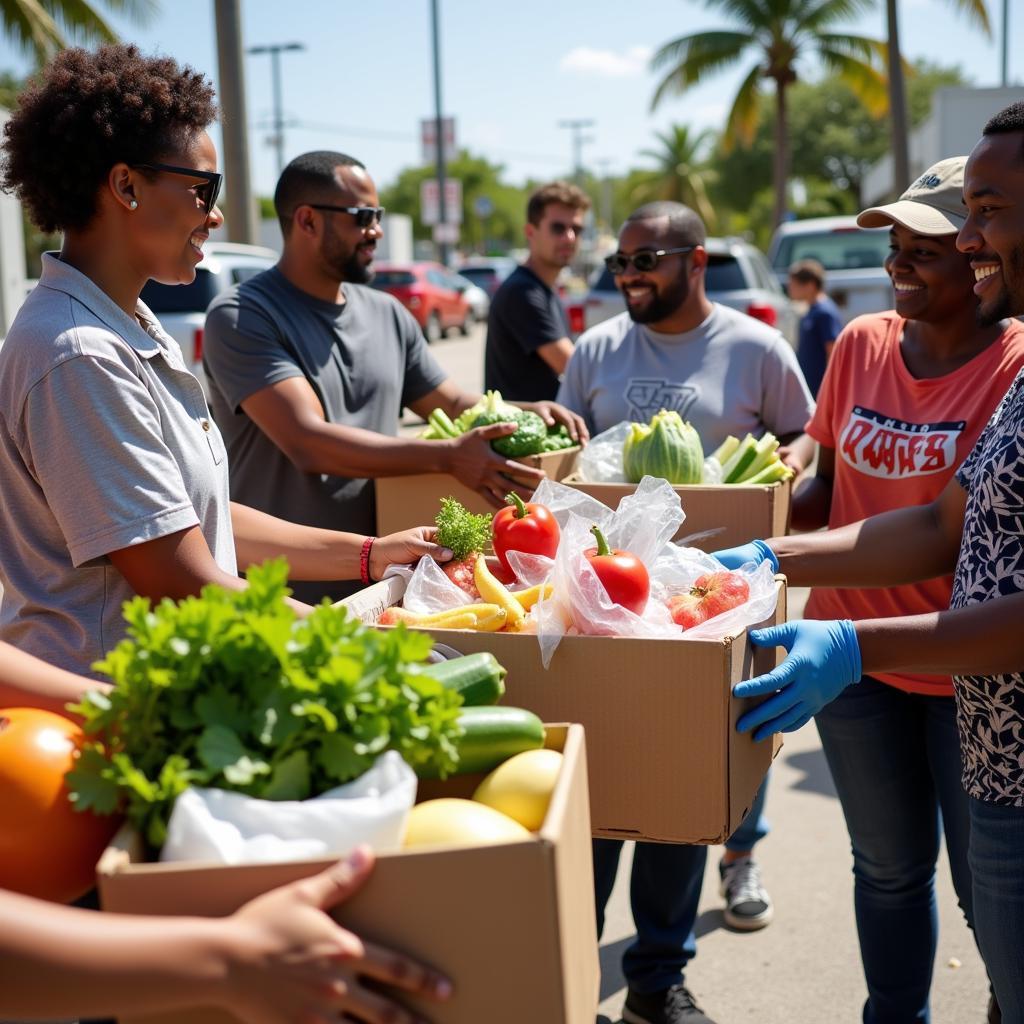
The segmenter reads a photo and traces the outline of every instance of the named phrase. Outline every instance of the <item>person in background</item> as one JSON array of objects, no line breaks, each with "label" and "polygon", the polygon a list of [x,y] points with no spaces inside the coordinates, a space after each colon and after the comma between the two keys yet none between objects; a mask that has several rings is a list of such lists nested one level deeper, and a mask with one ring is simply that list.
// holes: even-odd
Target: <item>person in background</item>
[{"label": "person in background", "polygon": [[[697,214],[682,204],[657,201],[634,210],[619,234],[618,251],[605,259],[626,301],[626,312],[592,328],[579,339],[558,394],[558,401],[583,416],[593,433],[604,431],[624,420],[646,422],[661,409],[672,409],[694,425],[708,453],[731,435],[775,433],[786,446],[784,460],[799,473],[813,456],[813,444],[802,432],[814,406],[791,347],[778,331],[737,311],[708,300],[704,289],[706,228]],[[697,951],[694,930],[708,847],[637,842],[632,867],[631,905],[638,936],[622,958],[628,991],[622,1016],[630,1024],[711,1024],[684,982],[684,970]],[[765,783],[745,820],[727,844],[719,870],[728,921],[745,931],[764,927],[772,918],[772,902],[761,881],[752,849],[769,830],[764,815]],[[598,931],[602,931],[605,907],[615,881],[623,841],[596,838],[593,844]]]},{"label": "person in background", "polygon": [[68,670],[84,674],[123,637],[122,603],[137,594],[157,600],[197,594],[207,582],[243,589],[237,570],[278,555],[289,559],[293,579],[379,578],[388,564],[446,555],[425,527],[383,538],[294,525],[228,500],[228,465],[220,434],[210,417],[201,386],[186,366],[179,349],[138,297],[148,279],[179,285],[193,281],[209,233],[223,222],[216,201],[222,178],[207,127],[216,115],[212,88],[202,75],[165,57],[145,57],[133,46],[105,46],[94,52],[76,48],[60,51],[22,93],[4,129],[2,185],[19,198],[32,221],[46,232],[63,231],[61,252],[44,254],[41,280],[21,307],[0,349],[0,580],[0,638]]},{"label": "person in background", "polygon": [[558,276],[575,258],[584,229],[584,218],[591,205],[588,197],[578,186],[558,180],[538,188],[528,200],[525,233],[530,256],[505,280],[491,300],[485,354],[485,390],[498,390],[506,399],[554,398],[573,349],[563,303],[555,289]]},{"label": "person in background", "polygon": [[[282,172],[274,196],[285,244],[278,265],[217,296],[207,312],[203,358],[214,416],[225,437],[231,468],[231,497],[264,512],[313,527],[338,528],[372,534],[376,518],[374,478],[430,472],[449,473],[499,508],[514,485],[532,492],[545,474],[493,452],[491,440],[515,432],[510,423],[481,427],[450,440],[426,440],[396,436],[403,406],[425,418],[437,407],[454,419],[481,397],[458,386],[434,360],[415,318],[391,295],[369,287],[383,213],[374,182],[361,162],[342,153],[319,151],[296,156]],[[338,578],[295,587],[296,596],[307,601],[348,596],[356,586]],[[586,434],[581,421],[548,401],[519,403],[537,412],[550,425],[563,422],[574,439]]]},{"label": "person in background", "polygon": [[[939,496],[931,503],[892,510],[834,530],[757,542],[719,555],[726,565],[769,559],[797,586],[885,588],[954,575],[949,610],[869,619],[803,620],[749,634],[754,644],[787,649],[787,658],[772,673],[735,685],[734,696],[760,700],[736,725],[759,741],[775,732],[795,730],[848,690],[853,696],[866,679],[886,672],[953,675],[963,786],[969,798],[969,853],[975,934],[995,993],[988,1020],[1005,1024],[1024,1024],[1024,745],[1024,594],[1022,510],[1024,506],[1024,373],[1017,374],[969,454]],[[966,163],[962,192],[967,217],[957,236],[957,247],[969,257],[980,324],[990,328],[1024,311],[1024,103],[1017,102],[992,117]]]},{"label": "person in background", "polygon": [[789,267],[787,293],[792,300],[806,304],[807,308],[800,321],[797,354],[798,361],[812,395],[817,397],[833,346],[843,326],[842,318],[836,303],[825,293],[825,269],[817,260],[806,259],[795,262]]}]

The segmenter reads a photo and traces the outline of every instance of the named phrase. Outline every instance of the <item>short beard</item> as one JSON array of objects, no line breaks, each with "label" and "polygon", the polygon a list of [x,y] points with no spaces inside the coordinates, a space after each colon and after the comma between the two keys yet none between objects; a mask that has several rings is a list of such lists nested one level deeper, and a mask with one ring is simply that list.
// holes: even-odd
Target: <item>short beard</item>
[{"label": "short beard", "polygon": [[321,257],[329,271],[342,282],[362,284],[369,283],[375,273],[372,263],[364,264],[359,253],[358,247],[346,253],[345,249],[335,232],[328,229],[324,236],[320,250]]},{"label": "short beard", "polygon": [[1010,282],[1020,282],[1024,288],[1024,246],[1018,246],[1010,252],[1009,263],[1002,266],[1003,287],[1000,294],[987,309],[981,306],[978,307],[976,319],[980,326],[991,326],[1005,319],[1024,314],[1024,293],[1014,295],[1010,286]]},{"label": "short beard", "polygon": [[627,310],[633,322],[642,324],[657,323],[676,313],[685,302],[689,294],[689,287],[688,282],[684,277],[679,286],[655,297],[644,309],[635,311],[627,304]]},{"label": "short beard", "polygon": [[351,255],[344,265],[344,273],[343,280],[348,283],[367,284],[371,281],[375,273],[375,269],[372,262],[363,264],[358,248]]}]

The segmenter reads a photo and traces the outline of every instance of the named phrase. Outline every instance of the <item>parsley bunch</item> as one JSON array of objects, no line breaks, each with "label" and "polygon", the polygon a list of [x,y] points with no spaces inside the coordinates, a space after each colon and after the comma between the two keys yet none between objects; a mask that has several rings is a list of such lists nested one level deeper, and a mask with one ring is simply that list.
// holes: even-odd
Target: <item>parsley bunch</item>
[{"label": "parsley bunch", "polygon": [[492,540],[492,516],[485,514],[472,514],[457,500],[452,497],[441,498],[441,509],[435,517],[435,523],[438,529],[435,539],[436,543],[451,550],[453,554],[452,562],[460,562],[471,556],[486,549]]},{"label": "parsley bunch", "polygon": [[401,629],[378,632],[325,602],[301,621],[285,602],[288,565],[280,559],[248,571],[249,588],[233,592],[210,584],[200,594],[177,603],[165,598],[154,609],[147,598],[134,598],[123,606],[129,636],[94,667],[115,682],[110,694],[89,693],[75,709],[82,717],[88,738],[68,782],[76,807],[107,814],[121,809],[154,848],[162,846],[174,799],[190,785],[228,789],[265,799],[298,801],[358,777],[387,749],[397,750],[412,767],[446,775],[456,765],[460,696],[419,671],[432,645],[430,636]]}]

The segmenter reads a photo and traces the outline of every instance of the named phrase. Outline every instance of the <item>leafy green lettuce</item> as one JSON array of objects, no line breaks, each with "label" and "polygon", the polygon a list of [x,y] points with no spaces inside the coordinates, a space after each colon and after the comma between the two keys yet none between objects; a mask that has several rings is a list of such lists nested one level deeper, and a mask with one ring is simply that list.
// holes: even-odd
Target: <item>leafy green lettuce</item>
[{"label": "leafy green lettuce", "polygon": [[134,598],[123,606],[129,634],[96,668],[116,684],[109,694],[90,693],[75,710],[83,716],[87,741],[67,783],[77,807],[107,814],[122,810],[153,847],[162,847],[174,799],[190,785],[221,788],[273,800],[302,800],[359,776],[383,750],[396,749],[413,768],[447,775],[456,765],[460,696],[419,671],[433,643],[429,636],[400,629],[378,632],[325,602],[300,621],[285,602],[288,565],[280,559],[249,570],[246,590],[230,591],[214,585],[180,602]]}]

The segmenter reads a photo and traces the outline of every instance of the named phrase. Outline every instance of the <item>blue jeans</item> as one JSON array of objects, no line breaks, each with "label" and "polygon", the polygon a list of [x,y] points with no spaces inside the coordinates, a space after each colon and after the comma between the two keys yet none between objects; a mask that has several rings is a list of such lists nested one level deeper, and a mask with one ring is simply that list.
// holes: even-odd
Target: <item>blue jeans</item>
[{"label": "blue jeans", "polygon": [[967,856],[970,828],[968,799],[961,786],[961,761],[953,698],[909,694],[865,676],[815,716],[818,730],[848,827],[852,845],[855,913],[868,997],[863,1013],[864,1024],[906,1024],[930,1021],[929,994],[937,942],[938,921],[934,888],[935,865],[944,831],[955,892],[969,925],[973,923],[970,873]]},{"label": "blue jeans", "polygon": [[[643,993],[662,991],[681,981],[686,964],[697,953],[694,930],[707,856],[707,847],[637,842],[633,860],[630,896],[637,937],[623,955],[623,972],[631,990]],[[602,934],[606,905],[614,885],[623,841],[595,838],[593,845],[598,938]],[[768,823],[763,813],[767,779],[759,791],[752,808],[726,845],[737,852],[749,852],[757,841],[768,833]]]},{"label": "blue jeans", "polygon": [[1024,1024],[1024,809],[993,804],[968,797],[971,826],[969,861],[973,876],[974,917],[978,942],[1002,1013],[1003,1024]]}]

